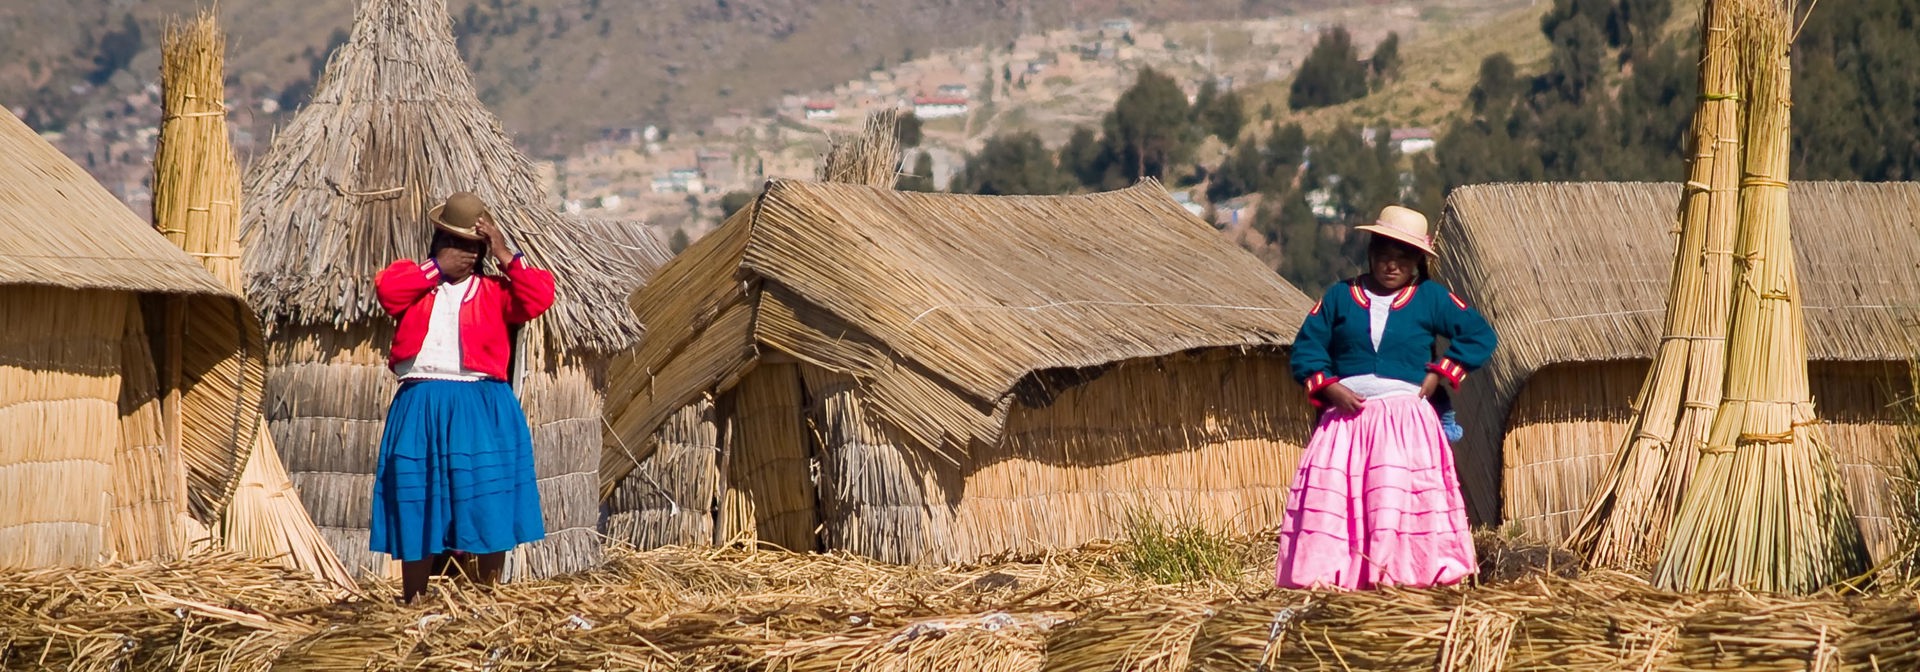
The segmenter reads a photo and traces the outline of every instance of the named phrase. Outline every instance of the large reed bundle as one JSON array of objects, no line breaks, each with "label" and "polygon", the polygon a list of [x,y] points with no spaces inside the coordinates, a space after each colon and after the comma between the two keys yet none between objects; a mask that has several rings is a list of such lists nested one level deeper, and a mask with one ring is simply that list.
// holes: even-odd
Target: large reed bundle
[{"label": "large reed bundle", "polygon": [[1680,209],[1680,242],[1674,260],[1665,327],[1652,367],[1636,401],[1634,425],[1577,527],[1572,543],[1598,565],[1634,567],[1648,565],[1665,542],[1674,509],[1689,480],[1695,451],[1703,445],[1720,397],[1726,358],[1725,341],[1730,300],[1734,234],[1739,215],[1737,193],[1742,168],[1740,91],[1742,83],[1734,9],[1725,0],[1705,3],[1699,80],[1701,95],[1693,121],[1686,193]]},{"label": "large reed bundle", "polygon": [[1805,333],[1789,225],[1787,177],[1790,129],[1789,47],[1793,13],[1778,0],[1746,0],[1738,5],[1746,38],[1742,52],[1749,112],[1746,128],[1747,157],[1739,194],[1741,203],[1740,272],[1734,293],[1724,394],[1708,441],[1699,448],[1697,478],[1689,485],[1656,577],[1663,586],[1696,590],[1734,587],[1805,594],[1866,569],[1866,552],[1814,409],[1809,387]]},{"label": "large reed bundle", "polygon": [[162,39],[162,118],[158,143],[155,149],[153,188],[153,220],[168,240],[201,261],[222,284],[238,289],[241,283],[239,228],[240,174],[228,136],[224,98],[224,36],[212,12],[204,11],[191,20],[169,23]]}]

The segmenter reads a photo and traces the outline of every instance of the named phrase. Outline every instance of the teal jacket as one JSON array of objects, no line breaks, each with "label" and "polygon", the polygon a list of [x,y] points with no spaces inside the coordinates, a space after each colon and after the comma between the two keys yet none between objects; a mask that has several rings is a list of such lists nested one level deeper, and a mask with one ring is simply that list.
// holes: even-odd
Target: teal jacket
[{"label": "teal jacket", "polygon": [[[1343,377],[1370,374],[1420,384],[1428,371],[1438,372],[1456,389],[1468,372],[1485,364],[1495,349],[1497,336],[1483,317],[1439,282],[1428,280],[1406,287],[1392,297],[1392,307],[1377,354],[1372,345],[1369,320],[1369,301],[1357,278],[1336,283],[1310,311],[1293,343],[1290,362],[1293,376],[1312,395]],[[1432,357],[1438,336],[1449,339],[1448,349],[1437,362]]]}]

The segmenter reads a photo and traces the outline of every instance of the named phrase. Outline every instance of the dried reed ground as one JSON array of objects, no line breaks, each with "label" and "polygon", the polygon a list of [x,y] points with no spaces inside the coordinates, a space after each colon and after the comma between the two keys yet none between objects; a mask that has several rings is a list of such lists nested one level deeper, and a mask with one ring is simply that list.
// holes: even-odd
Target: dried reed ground
[{"label": "dried reed ground", "polygon": [[886,565],[851,556],[701,548],[614,551],[606,569],[567,578],[484,589],[458,583],[442,583],[426,603],[408,608],[392,604],[393,586],[375,585],[361,600],[329,600],[332,587],[264,563],[223,556],[197,558],[184,564],[0,573],[0,668],[100,670],[415,669],[996,670],[1196,670],[1318,667],[1458,669],[1633,669],[1651,660],[1678,670],[1734,665],[1752,669],[1867,669],[1920,669],[1911,644],[1920,634],[1920,596],[1787,598],[1736,594],[1679,596],[1650,589],[1642,579],[1609,572],[1575,579],[1562,554],[1510,545],[1490,532],[1480,537],[1488,584],[1471,588],[1316,595],[1268,589],[1272,544],[1264,534],[1230,540],[1234,571],[1196,581],[1162,584],[1134,573],[1140,540],[1093,545],[1058,554],[935,568]]}]

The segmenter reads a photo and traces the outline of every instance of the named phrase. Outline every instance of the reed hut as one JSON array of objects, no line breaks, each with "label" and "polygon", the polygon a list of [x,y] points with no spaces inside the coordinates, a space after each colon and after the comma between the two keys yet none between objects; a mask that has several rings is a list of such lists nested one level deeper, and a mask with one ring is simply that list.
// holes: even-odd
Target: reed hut
[{"label": "reed hut", "polygon": [[741,539],[799,549],[841,549],[893,562],[935,562],[1063,547],[1121,534],[1131,515],[1248,529],[1276,524],[1310,423],[1309,405],[1287,375],[1286,349],[1311,301],[1181,208],[1155,183],[1088,196],[998,197],[905,193],[865,185],[776,181],[751,205],[667,264],[632,300],[651,335],[614,362],[607,410],[611,427],[602,476],[618,535],[643,545]]},{"label": "reed hut", "polygon": [[507,564],[509,577],[540,577],[588,568],[601,562],[596,479],[601,437],[597,429],[602,380],[597,371],[608,355],[636,342],[643,328],[624,303],[630,286],[616,254],[545,206],[549,199],[530,161],[515,149],[497,119],[482,106],[456,48],[445,0],[364,0],[358,8],[349,40],[333,54],[309,103],[279,132],[270,151],[254,162],[244,185],[247,292],[269,328],[269,420],[301,498],[344,562],[361,572],[392,572],[385,559],[368,551],[369,498],[385,412],[397,382],[385,365],[393,324],[376,303],[372,277],[392,259],[422,257],[431,236],[426,210],[453,191],[470,190],[486,201],[510,241],[533,263],[556,272],[558,301],[546,315],[517,331],[513,382],[534,427],[536,463],[548,537],[514,551]]},{"label": "reed hut", "polygon": [[[1681,185],[1656,183],[1486,184],[1458,189],[1451,195],[1440,236],[1443,271],[1456,289],[1485,312],[1501,335],[1501,347],[1459,405],[1467,436],[1459,447],[1463,486],[1480,521],[1507,520],[1538,541],[1559,541],[1572,531],[1624,433],[1659,336],[1672,266],[1674,216],[1681,196]],[[1886,465],[1891,464],[1902,423],[1895,402],[1911,392],[1906,368],[1915,351],[1909,312],[1920,304],[1920,183],[1793,182],[1790,203],[1796,258],[1804,297],[1811,386],[1861,527],[1876,557],[1882,557],[1891,541]]]},{"label": "reed hut", "polygon": [[[0,549],[0,567],[81,566],[109,560],[177,559],[214,529],[240,477],[261,399],[259,381],[243,374],[258,369],[259,343],[247,340],[245,304],[191,257],[174,246],[6,109],[0,107],[0,229],[8,233],[0,243],[0,392]],[[191,339],[165,336],[171,324],[180,324]]]}]

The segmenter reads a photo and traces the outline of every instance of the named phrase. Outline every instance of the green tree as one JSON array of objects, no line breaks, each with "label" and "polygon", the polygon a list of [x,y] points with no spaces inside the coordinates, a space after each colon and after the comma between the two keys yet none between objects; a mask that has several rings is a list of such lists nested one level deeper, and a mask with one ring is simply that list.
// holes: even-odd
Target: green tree
[{"label": "green tree", "polygon": [[1400,68],[1399,39],[1397,32],[1390,32],[1376,47],[1368,62],[1373,79],[1377,83],[1375,87],[1397,77]]},{"label": "green tree", "polygon": [[114,74],[127,67],[145,46],[140,26],[131,13],[124,14],[120,29],[107,31],[99,40],[99,50],[93,59],[94,69],[87,77],[88,81],[96,85],[103,84]]},{"label": "green tree", "polygon": [[1217,96],[1206,106],[1200,109],[1198,123],[1205,132],[1218,138],[1230,146],[1235,144],[1247,120],[1243,100],[1237,92],[1228,91]]},{"label": "green tree", "polygon": [[1307,57],[1302,62],[1289,91],[1288,103],[1292,109],[1302,110],[1335,105],[1366,96],[1368,86],[1368,67],[1359,61],[1351,36],[1344,27],[1336,27],[1322,33]]},{"label": "green tree", "polygon": [[1209,202],[1216,204],[1247,194],[1260,192],[1267,188],[1270,180],[1270,173],[1264,157],[1256,143],[1246,143],[1237,147],[1218,168],[1209,175],[1206,193]]},{"label": "green tree", "polygon": [[1007,135],[997,135],[988,139],[980,152],[969,158],[965,167],[955,178],[950,190],[954,192],[990,195],[1034,195],[1066,193],[1071,190],[1073,179],[1055,164],[1053,156],[1035,133],[1023,131]]},{"label": "green tree", "polygon": [[1124,92],[1104,121],[1103,143],[1115,161],[1118,175],[1128,183],[1147,177],[1163,178],[1174,165],[1185,162],[1198,138],[1190,119],[1187,99],[1175,81],[1151,68],[1145,68],[1139,74],[1134,85]]},{"label": "green tree", "polygon": [[896,138],[902,148],[918,148],[923,140],[923,121],[911,112],[899,116],[896,131]]},{"label": "green tree", "polygon": [[933,160],[931,154],[924,152],[919,152],[911,172],[900,175],[896,184],[896,189],[901,191],[930,192],[935,191],[933,176]]},{"label": "green tree", "polygon": [[1099,189],[1105,183],[1110,162],[1094,131],[1090,127],[1078,126],[1074,131],[1065,145],[1060,148],[1058,163],[1061,169],[1074,177],[1082,186],[1093,189]]},{"label": "green tree", "polygon": [[758,197],[758,193],[746,191],[731,191],[722,196],[720,203],[723,219],[731,218],[735,214],[752,203]]}]

